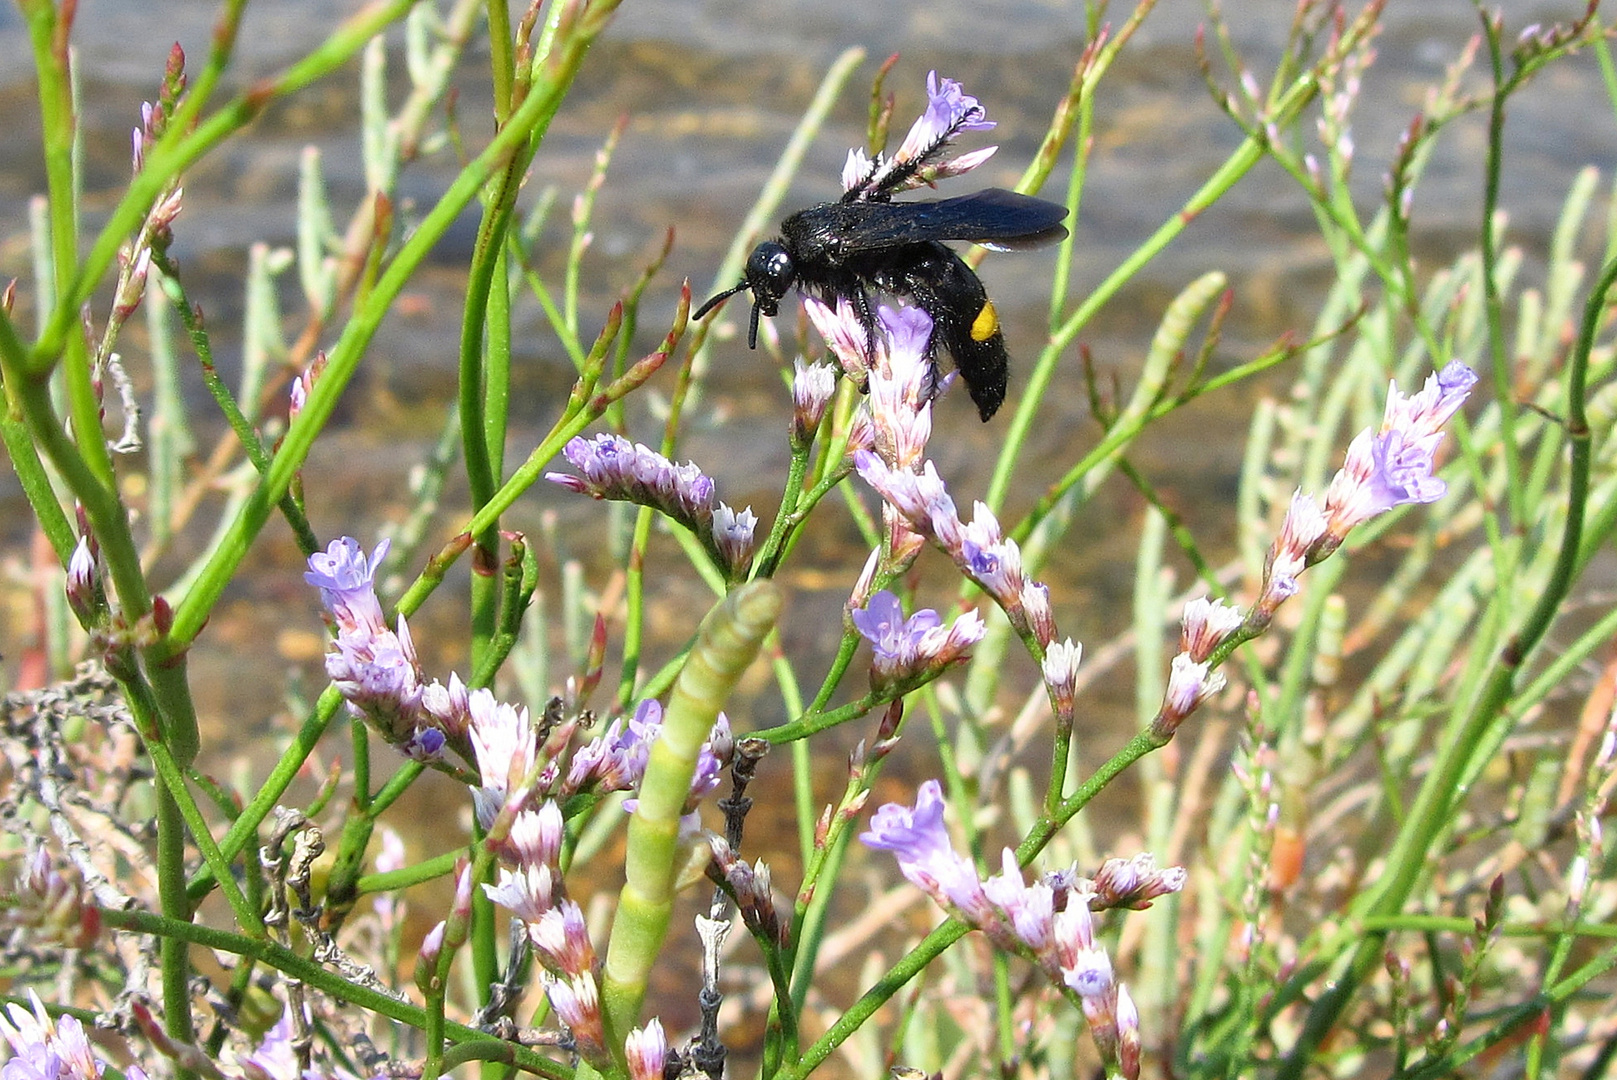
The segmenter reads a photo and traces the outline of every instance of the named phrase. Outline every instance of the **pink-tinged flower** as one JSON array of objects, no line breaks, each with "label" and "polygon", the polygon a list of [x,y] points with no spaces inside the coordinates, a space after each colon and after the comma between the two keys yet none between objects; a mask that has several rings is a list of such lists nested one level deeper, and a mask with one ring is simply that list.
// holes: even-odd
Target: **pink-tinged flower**
[{"label": "pink-tinged flower", "polygon": [[654,699],[646,699],[638,705],[632,717],[614,719],[602,734],[579,748],[573,754],[563,788],[564,795],[588,789],[602,794],[629,789],[637,785],[644,772],[651,740],[655,738],[661,727],[662,705]]},{"label": "pink-tinged flower", "polygon": [[1027,580],[1020,594],[1020,605],[1027,628],[1041,647],[1050,647],[1055,640],[1056,628],[1048,586],[1038,581]]},{"label": "pink-tinged flower", "polygon": [[66,573],[65,592],[70,608],[81,624],[88,625],[96,618],[102,595],[99,546],[88,533],[80,537],[69,560]]},{"label": "pink-tinged flower", "polygon": [[913,470],[920,462],[931,434],[931,402],[936,392],[936,368],[928,353],[933,326],[932,318],[921,307],[901,306],[897,308],[882,306],[877,313],[882,332],[877,338],[877,352],[868,383],[876,452],[892,467]]},{"label": "pink-tinged flower", "polygon": [[568,978],[556,978],[548,981],[546,987],[547,995],[557,1016],[571,1031],[580,1050],[591,1056],[598,1056],[605,1051],[604,1025],[595,978],[591,972]]},{"label": "pink-tinged flower", "polygon": [[631,1030],[625,1041],[625,1057],[630,1080],[663,1080],[668,1048],[665,1033],[659,1019],[654,1018],[642,1027]]},{"label": "pink-tinged flower", "polygon": [[920,535],[931,538],[952,555],[964,542],[964,529],[959,520],[955,505],[931,460],[924,461],[919,472],[890,468],[876,453],[861,450],[855,456],[855,464],[859,473]]},{"label": "pink-tinged flower", "polygon": [[1117,1058],[1119,1069],[1125,1080],[1137,1080],[1140,1070],[1141,1040],[1138,1011],[1125,985],[1119,982],[1114,1011],[1118,1043]]},{"label": "pink-tinged flower", "polygon": [[387,633],[388,628],[374,589],[375,576],[390,547],[390,540],[379,541],[368,560],[364,555],[357,540],[350,537],[343,537],[332,541],[324,552],[318,552],[308,558],[309,569],[304,576],[306,582],[319,588],[323,604],[334,620],[339,630],[365,630],[375,634]]},{"label": "pink-tinged flower", "polygon": [[845,605],[846,610],[850,612],[866,606],[871,595],[871,587],[874,583],[875,574],[880,562],[881,548],[875,547],[871,552],[866,561]]},{"label": "pink-tinged flower", "polygon": [[1213,651],[1242,625],[1246,615],[1238,608],[1226,604],[1223,600],[1200,597],[1187,602],[1182,614],[1182,630],[1179,649],[1197,662],[1206,661]]},{"label": "pink-tinged flower", "polygon": [[1051,886],[1041,881],[1029,885],[1012,849],[1006,847],[1002,853],[1002,872],[983,881],[983,889],[988,898],[1007,920],[1017,940],[1039,955],[1047,954],[1053,947],[1054,894]]},{"label": "pink-tinged flower", "polygon": [[692,463],[677,465],[658,452],[617,435],[603,434],[591,439],[580,436],[570,440],[562,453],[582,475],[548,472],[545,478],[564,487],[603,500],[627,501],[657,509],[702,537],[710,536],[714,506],[714,483]]},{"label": "pink-tinged flower", "polygon": [[537,923],[544,914],[555,906],[558,896],[558,877],[551,865],[539,863],[520,865],[515,871],[499,868],[496,884],[483,884],[485,893],[491,901],[507,909],[530,926]]},{"label": "pink-tinged flower", "polygon": [[518,813],[513,820],[505,845],[505,851],[519,866],[558,865],[564,832],[564,821],[560,808],[554,799],[546,799],[537,810],[526,809]]},{"label": "pink-tinged flower", "polygon": [[721,557],[729,574],[733,577],[744,574],[751,562],[755,546],[755,532],[758,520],[748,507],[738,513],[721,501],[713,512],[712,533],[714,545]]},{"label": "pink-tinged flower", "polygon": [[818,429],[835,389],[835,372],[829,365],[818,363],[806,365],[799,359],[794,362],[793,398],[794,408],[791,430],[791,439],[794,446],[805,446]]},{"label": "pink-tinged flower", "polygon": [[435,680],[423,689],[421,703],[422,711],[435,725],[446,733],[457,738],[463,737],[469,729],[471,718],[469,698],[470,691],[456,673],[452,672],[447,686]]},{"label": "pink-tinged flower", "polygon": [[859,837],[868,847],[892,852],[904,877],[943,905],[956,907],[973,925],[981,925],[993,914],[972,863],[953,850],[943,818],[945,806],[937,780],[928,780],[921,785],[914,808],[894,803],[882,805],[872,816],[869,830]]},{"label": "pink-tinged flower", "polygon": [[1156,868],[1153,855],[1147,852],[1128,859],[1114,858],[1104,861],[1090,885],[1089,907],[1094,911],[1120,907],[1143,910],[1156,898],[1181,891],[1187,879],[1186,871],[1181,867]]},{"label": "pink-tinged flower", "polygon": [[533,772],[537,757],[536,734],[530,721],[528,710],[497,701],[490,690],[481,687],[469,694],[470,736],[482,783],[473,791],[474,803],[479,822],[485,828],[491,826],[502,809],[527,797],[529,792],[522,787]]},{"label": "pink-tinged flower", "polygon": [[957,81],[940,78],[933,72],[928,75],[928,108],[912,126],[898,150],[889,159],[879,155],[873,160],[867,160],[862,153],[851,155],[843,173],[844,189],[861,194],[882,188],[899,191],[934,183],[938,180],[963,173],[987,160],[996,148],[992,147],[950,159],[946,151],[961,132],[991,130],[996,124],[986,119],[986,111],[975,98],[965,94]]},{"label": "pink-tinged flower", "polygon": [[1280,604],[1301,589],[1297,578],[1310,563],[1310,555],[1326,534],[1326,520],[1316,501],[1299,489],[1293,496],[1279,534],[1271,547],[1266,560],[1263,588],[1253,616],[1259,626],[1267,625]]},{"label": "pink-tinged flower", "polygon": [[417,985],[424,994],[431,993],[437,980],[437,972],[447,931],[447,921],[441,919],[424,935],[418,953],[415,975]]},{"label": "pink-tinged flower", "polygon": [[563,899],[528,925],[529,937],[547,970],[568,977],[575,977],[593,972],[596,956],[582,909],[574,900]]},{"label": "pink-tinged flower", "polygon": [[1063,642],[1050,644],[1046,650],[1042,665],[1043,676],[1057,716],[1069,719],[1073,716],[1078,670],[1082,654],[1082,646],[1068,638]]},{"label": "pink-tinged flower", "polygon": [[31,988],[28,993],[33,1008],[32,1013],[17,1003],[10,1003],[0,1015],[0,1033],[11,1047],[12,1057],[3,1067],[4,1080],[99,1080],[105,1065],[94,1057],[80,1021],[67,1015],[54,1021],[46,1012],[37,994]]},{"label": "pink-tinged flower", "polygon": [[898,596],[883,589],[873,596],[865,608],[852,611],[851,617],[856,629],[872,644],[874,654],[871,672],[871,684],[878,689],[900,687],[919,677],[934,674],[946,666],[963,658],[966,649],[980,641],[986,631],[981,619],[973,610],[962,614],[948,627],[943,627],[941,617],[931,609],[921,609],[906,620]]},{"label": "pink-tinged flower", "polygon": [[1399,505],[1433,502],[1446,492],[1446,483],[1433,475],[1436,452],[1443,436],[1442,427],[1465,401],[1477,379],[1473,371],[1458,362],[1452,362],[1428,378],[1421,392],[1407,398],[1391,383],[1380,430],[1361,432],[1350,445],[1343,467],[1332,480],[1323,502],[1332,549],[1340,544],[1352,527]]},{"label": "pink-tinged flower", "polygon": [[1209,697],[1223,689],[1226,680],[1222,674],[1210,671],[1208,664],[1195,662],[1188,654],[1179,653],[1171,661],[1170,677],[1161,710],[1152,723],[1152,730],[1160,736],[1171,735],[1184,720]]},{"label": "pink-tinged flower", "polygon": [[847,376],[863,390],[873,363],[870,335],[856,307],[847,299],[839,298],[834,309],[814,297],[805,296],[802,307]]}]

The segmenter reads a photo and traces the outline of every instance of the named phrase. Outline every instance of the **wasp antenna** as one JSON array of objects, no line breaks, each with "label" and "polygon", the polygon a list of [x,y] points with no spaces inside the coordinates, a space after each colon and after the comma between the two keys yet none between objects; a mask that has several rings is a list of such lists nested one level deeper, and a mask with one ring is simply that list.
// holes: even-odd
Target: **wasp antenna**
[{"label": "wasp antenna", "polygon": [[699,320],[707,314],[723,301],[740,292],[746,290],[749,286],[747,281],[743,280],[740,284],[730,289],[721,292],[710,298],[701,305],[691,317],[694,320]]},{"label": "wasp antenna", "polygon": [[748,340],[750,349],[756,349],[757,338],[760,318],[760,305],[755,298],[751,309]]}]

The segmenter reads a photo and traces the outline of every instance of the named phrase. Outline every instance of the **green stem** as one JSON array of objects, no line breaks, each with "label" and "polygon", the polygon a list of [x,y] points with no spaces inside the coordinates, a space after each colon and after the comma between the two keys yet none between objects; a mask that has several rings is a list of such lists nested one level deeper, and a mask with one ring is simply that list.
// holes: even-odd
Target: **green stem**
[{"label": "green stem", "polygon": [[762,580],[740,586],[710,612],[702,625],[697,643],[676,681],[665,709],[661,734],[651,747],[637,806],[628,829],[625,877],[601,975],[601,996],[608,1048],[620,1059],[624,1037],[637,1022],[651,967],[662,947],[672,909],[675,879],[680,863],[679,827],[700,750],[723,705],[779,615],[781,596],[774,584]]}]

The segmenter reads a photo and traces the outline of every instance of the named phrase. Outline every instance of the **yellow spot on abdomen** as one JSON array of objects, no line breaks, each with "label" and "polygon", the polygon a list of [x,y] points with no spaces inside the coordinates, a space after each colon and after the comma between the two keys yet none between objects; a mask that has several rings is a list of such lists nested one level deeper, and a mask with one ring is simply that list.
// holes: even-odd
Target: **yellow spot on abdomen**
[{"label": "yellow spot on abdomen", "polygon": [[972,323],[970,335],[975,342],[984,342],[990,339],[999,329],[999,324],[995,307],[992,301],[985,301],[981,309]]}]

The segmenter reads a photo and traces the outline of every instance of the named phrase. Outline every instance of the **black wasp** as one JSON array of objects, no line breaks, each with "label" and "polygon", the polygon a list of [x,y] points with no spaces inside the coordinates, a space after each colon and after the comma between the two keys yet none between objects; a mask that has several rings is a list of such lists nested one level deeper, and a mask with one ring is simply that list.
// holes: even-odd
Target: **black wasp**
[{"label": "black wasp", "polygon": [[1065,206],[998,188],[941,200],[893,202],[892,193],[915,185],[922,169],[964,123],[964,119],[943,132],[932,146],[905,161],[874,161],[864,179],[853,185],[839,201],[811,206],[782,220],[780,238],[758,244],[747,261],[742,282],[710,299],[694,315],[699,319],[729,296],[749,290],[753,297],[748,342],[755,349],[759,315],[775,316],[783,296],[794,286],[831,304],[845,298],[854,305],[874,345],[877,324],[871,289],[908,298],[927,312],[935,324],[927,350],[934,361],[940,345],[949,352],[985,422],[1002,404],[1007,388],[1008,359],[997,313],[975,272],[942,241],[967,241],[1003,251],[1038,246],[1065,238]]}]

